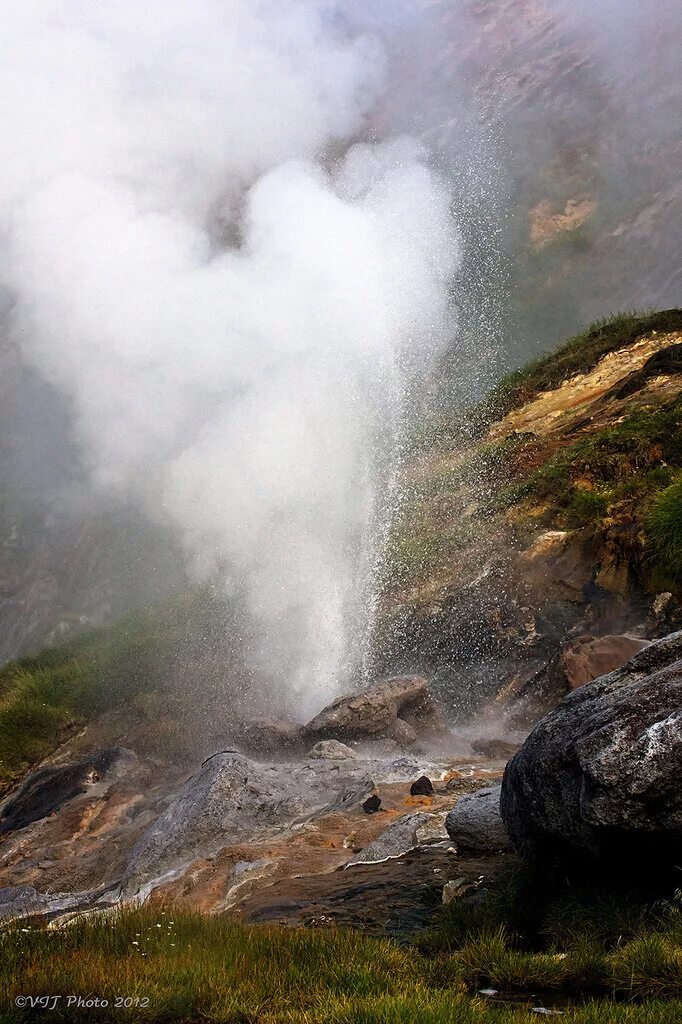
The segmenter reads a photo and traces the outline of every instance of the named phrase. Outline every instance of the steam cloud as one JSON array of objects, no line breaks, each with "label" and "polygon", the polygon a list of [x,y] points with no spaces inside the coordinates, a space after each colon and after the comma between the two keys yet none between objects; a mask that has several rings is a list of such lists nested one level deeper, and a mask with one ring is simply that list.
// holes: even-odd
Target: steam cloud
[{"label": "steam cloud", "polygon": [[0,172],[2,280],[13,296],[12,327],[26,357],[72,403],[75,428],[94,488],[134,499],[151,516],[168,519],[178,528],[198,579],[219,573],[227,586],[243,591],[255,624],[251,655],[257,668],[285,690],[292,710],[313,710],[336,691],[361,656],[371,606],[369,585],[380,531],[376,512],[392,480],[390,453],[400,433],[409,380],[437,351],[452,328],[449,288],[461,255],[446,188],[417,143],[408,138],[371,141],[367,120],[385,85],[387,58],[382,36],[412,12],[410,4],[376,5],[371,16],[340,0],[115,0],[100,6],[81,0],[33,0],[7,6],[0,48],[0,98],[5,146]]}]

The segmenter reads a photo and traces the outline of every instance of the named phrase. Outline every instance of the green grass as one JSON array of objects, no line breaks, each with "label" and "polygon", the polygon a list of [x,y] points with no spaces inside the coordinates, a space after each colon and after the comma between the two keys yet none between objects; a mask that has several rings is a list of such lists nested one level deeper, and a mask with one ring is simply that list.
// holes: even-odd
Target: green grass
[{"label": "green grass", "polygon": [[682,995],[682,908],[679,894],[668,900],[634,892],[610,891],[603,881],[569,881],[512,861],[499,877],[484,900],[461,900],[443,908],[439,924],[419,940],[420,949],[437,963],[441,978],[462,980],[470,991],[482,986],[524,992],[537,990],[600,994],[629,999]]},{"label": "green grass", "polygon": [[644,313],[626,312],[595,322],[555,351],[542,356],[503,378],[492,390],[477,412],[476,418],[486,423],[503,416],[512,409],[522,405],[537,392],[556,387],[564,380],[576,374],[590,371],[606,353],[623,347],[654,331],[661,333],[682,330],[682,309],[670,309],[664,311]]},{"label": "green grass", "polygon": [[73,730],[107,710],[121,706],[141,692],[164,686],[176,658],[191,655],[198,643],[203,643],[211,629],[216,610],[209,590],[186,591],[156,607],[131,612],[113,625],[83,632],[68,643],[6,665],[0,669],[0,792],[16,781],[30,767],[53,751]]},{"label": "green grass", "polygon": [[[611,506],[620,501],[628,500],[643,513],[644,506],[668,486],[682,467],[682,399],[678,398],[657,409],[637,412],[611,427],[585,436],[558,451],[553,457],[523,480],[505,489],[497,499],[500,506],[508,506],[527,496],[549,501],[554,509],[563,510],[567,526],[579,527],[604,517]],[[664,510],[659,518],[661,523],[659,548],[662,559],[669,548],[671,532],[669,525],[666,541],[663,537],[665,514]]]},{"label": "green grass", "polygon": [[[669,928],[626,942],[609,952],[578,944],[565,956],[549,951],[530,954],[518,949],[503,928],[470,935],[457,950],[425,953],[353,931],[246,926],[227,917],[207,917],[162,906],[150,906],[53,930],[11,928],[0,935],[0,1019],[8,1024],[37,1019],[106,1021],[113,1020],[181,1022],[218,1021],[234,1024],[395,1024],[474,1024],[489,1021],[511,1024],[532,1020],[527,1008],[544,1000],[531,992],[558,992],[580,979],[587,997],[591,988],[603,995],[583,1005],[564,1003],[564,1020],[577,1024],[673,1024],[682,1010],[682,1001],[662,998],[680,992],[680,948],[675,946]],[[492,1006],[475,992],[481,984],[507,989],[522,988],[528,995],[518,1007]],[[31,1013],[14,1006],[15,997],[48,994],[63,996],[55,1010]],[[90,995],[109,1000],[109,1007],[82,1009],[65,1005],[68,995]],[[138,1006],[115,1008],[117,995],[138,999]],[[633,1005],[631,1000],[654,995],[651,1001]]]},{"label": "green grass", "polygon": [[655,572],[662,580],[677,588],[682,587],[682,476],[668,487],[658,493],[651,503],[645,524],[650,544],[650,556]]}]

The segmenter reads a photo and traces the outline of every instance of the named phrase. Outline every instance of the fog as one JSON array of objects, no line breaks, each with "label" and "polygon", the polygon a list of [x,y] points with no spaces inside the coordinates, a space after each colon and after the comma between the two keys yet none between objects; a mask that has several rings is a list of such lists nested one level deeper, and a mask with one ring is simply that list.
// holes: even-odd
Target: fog
[{"label": "fog", "polygon": [[[3,325],[0,484],[8,495],[36,495],[51,517],[77,523],[112,508],[163,540],[111,584],[125,605],[177,585],[179,578],[215,581],[229,600],[245,601],[251,626],[244,641],[251,667],[286,711],[303,716],[361,677],[377,594],[376,573],[395,501],[395,480],[403,437],[425,416],[424,398],[448,406],[477,397],[499,374],[617,308],[670,305],[680,299],[678,142],[673,129],[679,101],[679,6],[666,0],[617,5],[559,0],[355,2],[351,0],[182,0],[89,4],[82,0],[4,2],[0,76],[4,155],[0,168],[0,281]],[[538,210],[559,212],[575,197],[590,211],[580,229],[535,246],[531,236]],[[34,549],[15,605],[23,615],[44,527],[26,525]],[[56,607],[96,614],[86,578],[76,597],[57,599]],[[46,577],[70,555],[67,541],[51,539],[55,553],[37,560]],[[20,576],[10,544],[5,577]]]},{"label": "fog", "polygon": [[384,88],[387,72],[382,27],[343,4],[319,0],[288,4],[178,0],[170,4],[47,2],[15,9],[2,40],[2,110],[7,158],[0,171],[4,282],[12,297],[10,332],[26,361],[65,396],[88,485],[101,495],[134,500],[144,515],[177,528],[193,579],[219,578],[227,593],[244,594],[254,627],[248,645],[253,666],[286,696],[290,711],[314,710],[360,669],[371,615],[372,578],[403,424],[403,397],[417,366],[422,373],[454,331],[450,293],[461,253],[446,183],[429,165],[427,150],[408,136],[370,142],[365,120]]}]

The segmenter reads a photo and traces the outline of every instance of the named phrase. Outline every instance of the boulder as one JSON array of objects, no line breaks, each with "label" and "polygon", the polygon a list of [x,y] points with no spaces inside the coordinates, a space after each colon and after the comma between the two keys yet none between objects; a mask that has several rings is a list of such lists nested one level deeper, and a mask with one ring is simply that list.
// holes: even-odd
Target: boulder
[{"label": "boulder", "polygon": [[345,744],[335,740],[322,740],[315,744],[305,757],[333,760],[337,760],[358,759],[357,753]]},{"label": "boulder", "polygon": [[510,837],[520,852],[541,856],[558,855],[564,859],[588,861],[600,860],[609,865],[642,871],[646,862],[657,867],[680,860],[682,843],[682,631],[643,647],[625,666],[575,690],[535,727],[518,753],[508,763],[502,785],[501,812]]},{"label": "boulder", "polygon": [[410,795],[415,796],[431,796],[434,792],[433,786],[428,776],[422,775],[414,782],[412,784],[410,788]]},{"label": "boulder", "polygon": [[447,816],[445,824],[448,833],[457,847],[485,851],[495,851],[509,848],[509,839],[500,812],[500,784],[463,795]]},{"label": "boulder", "polygon": [[553,672],[565,690],[577,688],[624,665],[628,660],[648,645],[649,641],[625,634],[594,637],[589,635],[575,639],[566,644],[558,655],[548,671]]},{"label": "boulder", "polygon": [[362,809],[367,814],[373,814],[379,811],[381,807],[381,800],[377,794],[371,794],[362,804]]},{"label": "boulder", "polygon": [[260,718],[243,722],[238,731],[238,742],[240,747],[249,752],[263,756],[267,756],[279,753],[291,753],[299,750],[303,742],[302,725],[285,720]]},{"label": "boulder", "polygon": [[304,729],[306,737],[317,740],[324,739],[351,740],[381,736],[394,738],[403,745],[411,743],[419,736],[442,734],[446,729],[445,721],[431,694],[426,680],[418,676],[404,676],[388,679],[360,692],[339,697],[317,715]]}]

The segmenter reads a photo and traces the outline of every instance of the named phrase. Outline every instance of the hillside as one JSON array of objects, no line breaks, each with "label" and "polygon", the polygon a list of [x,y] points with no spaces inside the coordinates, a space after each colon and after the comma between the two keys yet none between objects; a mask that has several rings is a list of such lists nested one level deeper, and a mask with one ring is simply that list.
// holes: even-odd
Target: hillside
[{"label": "hillside", "polygon": [[417,669],[434,678],[454,712],[464,717],[496,693],[525,688],[569,639],[636,632],[641,636],[660,635],[678,621],[682,578],[680,515],[682,496],[682,312],[672,310],[643,316],[622,315],[592,326],[557,350],[502,380],[474,412],[441,417],[417,432],[403,472],[401,512],[394,528],[384,579],[384,593],[375,648],[380,671]]}]

